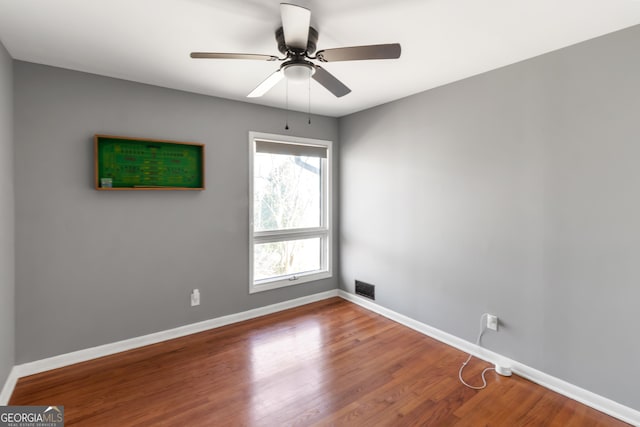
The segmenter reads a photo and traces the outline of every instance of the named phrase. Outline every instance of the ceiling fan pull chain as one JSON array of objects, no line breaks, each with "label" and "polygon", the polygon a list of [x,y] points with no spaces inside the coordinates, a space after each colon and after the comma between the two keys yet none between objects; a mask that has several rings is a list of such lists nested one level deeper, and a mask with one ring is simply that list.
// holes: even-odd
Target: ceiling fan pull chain
[{"label": "ceiling fan pull chain", "polygon": [[311,75],[308,80],[308,123],[310,126],[311,122],[311,118],[310,114],[311,102],[310,97],[311,99]]},{"label": "ceiling fan pull chain", "polygon": [[289,83],[288,79],[287,78],[286,85],[286,115],[285,126],[285,130],[289,130],[288,119],[289,114],[288,101]]}]

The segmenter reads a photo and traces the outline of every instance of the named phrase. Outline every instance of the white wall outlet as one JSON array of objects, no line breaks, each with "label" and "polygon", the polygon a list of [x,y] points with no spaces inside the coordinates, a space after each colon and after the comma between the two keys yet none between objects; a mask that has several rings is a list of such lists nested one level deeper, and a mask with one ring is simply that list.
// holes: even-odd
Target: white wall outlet
[{"label": "white wall outlet", "polygon": [[200,294],[198,289],[194,289],[191,294],[191,307],[200,305]]},{"label": "white wall outlet", "polygon": [[486,327],[491,330],[498,331],[498,318],[496,315],[488,314],[487,317],[486,322]]}]

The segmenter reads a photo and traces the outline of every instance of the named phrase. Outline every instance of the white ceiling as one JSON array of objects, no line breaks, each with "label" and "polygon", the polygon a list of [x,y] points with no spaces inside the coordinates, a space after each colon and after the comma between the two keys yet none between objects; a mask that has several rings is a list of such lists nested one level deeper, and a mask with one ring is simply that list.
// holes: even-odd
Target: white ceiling
[{"label": "white ceiling", "polygon": [[[359,45],[400,42],[403,56],[397,60],[328,63],[323,66],[352,89],[352,93],[338,99],[313,81],[311,87],[311,109],[313,113],[338,117],[516,62],[640,23],[640,0],[434,0],[288,0],[312,10],[311,23],[319,32],[318,49]],[[280,25],[279,0],[0,0],[0,39],[15,59],[77,70],[165,87],[283,108],[285,104],[285,80],[260,99],[247,99],[246,95],[278,67],[280,63],[239,60],[196,60],[188,58],[191,51],[212,51],[279,55],[273,33]],[[306,112],[308,87],[290,84],[290,108]]]}]

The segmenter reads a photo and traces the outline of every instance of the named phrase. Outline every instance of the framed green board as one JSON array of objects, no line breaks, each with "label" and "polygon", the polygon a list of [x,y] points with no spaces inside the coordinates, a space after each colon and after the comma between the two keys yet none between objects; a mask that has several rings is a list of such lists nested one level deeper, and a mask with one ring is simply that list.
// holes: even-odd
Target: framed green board
[{"label": "framed green board", "polygon": [[101,190],[205,190],[204,155],[204,144],[163,140],[145,139],[105,135],[94,135],[95,182],[95,189]]}]

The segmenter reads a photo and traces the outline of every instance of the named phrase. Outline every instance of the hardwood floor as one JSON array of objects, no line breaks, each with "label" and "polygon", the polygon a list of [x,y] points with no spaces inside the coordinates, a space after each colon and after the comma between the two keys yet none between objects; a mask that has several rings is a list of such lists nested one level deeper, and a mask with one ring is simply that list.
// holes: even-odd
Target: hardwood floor
[{"label": "hardwood floor", "polygon": [[[333,298],[275,314],[20,379],[10,401],[11,405],[64,405],[66,426],[187,426],[280,426],[284,425],[413,426],[622,426],[626,424],[519,377],[503,378],[492,372],[487,375],[489,386],[480,392],[469,389],[458,383],[457,372],[466,355],[459,351],[385,318],[339,298]],[[467,381],[476,384],[486,363],[474,359],[464,372]]]}]

